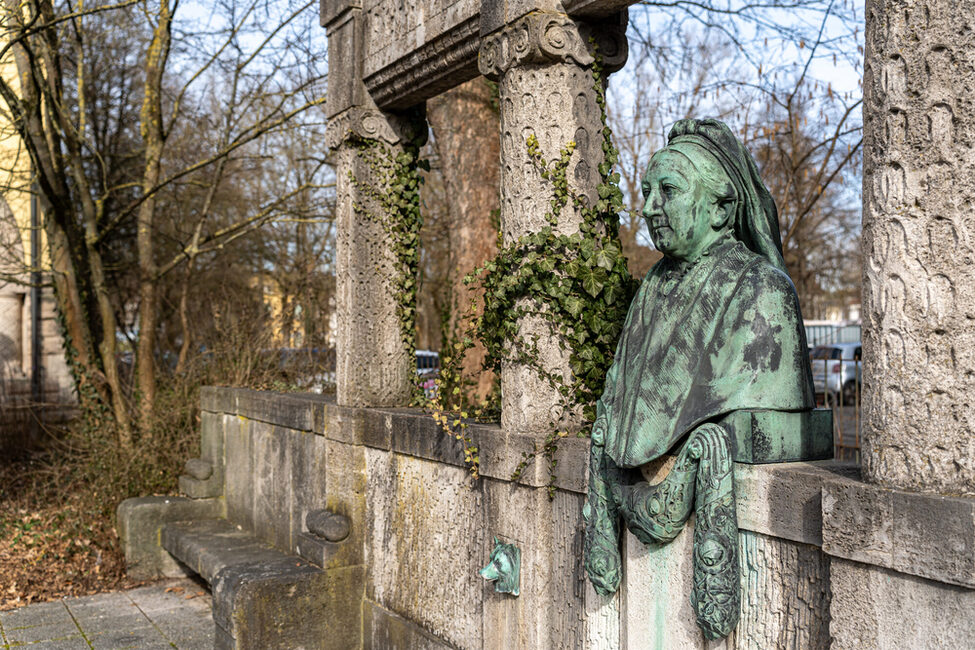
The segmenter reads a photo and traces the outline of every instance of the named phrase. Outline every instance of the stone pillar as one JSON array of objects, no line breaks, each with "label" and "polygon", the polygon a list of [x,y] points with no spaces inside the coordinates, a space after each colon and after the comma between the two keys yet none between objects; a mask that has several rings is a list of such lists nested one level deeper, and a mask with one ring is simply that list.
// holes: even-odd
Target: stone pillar
[{"label": "stone pillar", "polygon": [[353,108],[331,122],[329,144],[336,175],[336,375],[338,404],[353,406],[399,406],[409,404],[413,383],[413,349],[404,339],[398,306],[401,299],[394,276],[402,270],[395,257],[393,238],[380,220],[384,217],[372,193],[389,194],[391,189],[376,165],[387,164],[403,151],[402,140],[395,126],[404,127],[405,122],[371,109]]},{"label": "stone pillar", "polygon": [[357,0],[325,0],[322,4],[322,23],[327,28],[330,56],[329,82],[326,111],[329,122],[325,138],[336,173],[336,370],[338,404],[353,406],[397,406],[409,403],[413,384],[413,348],[404,339],[398,307],[401,299],[394,279],[401,270],[379,198],[391,195],[390,176],[384,171],[404,150],[404,144],[425,138],[426,123],[415,116],[399,116],[378,111],[363,85],[361,73],[364,41],[361,3]]},{"label": "stone pillar", "polygon": [[864,368],[863,473],[868,480],[899,489],[975,495],[975,411],[972,407],[975,383],[975,123],[970,105],[975,101],[975,63],[967,20],[959,19],[975,12],[975,1],[867,0],[864,84],[863,273]]},{"label": "stone pillar", "polygon": [[[560,153],[571,141],[576,143],[567,174],[570,190],[593,203],[597,200],[596,189],[600,181],[598,165],[603,160],[601,115],[591,67],[594,60],[589,44],[590,37],[595,37],[603,58],[604,75],[623,66],[627,53],[625,35],[626,14],[604,24],[579,23],[565,14],[538,12],[527,15],[482,40],[479,58],[480,73],[499,82],[501,134],[501,228],[505,246],[547,226],[546,213],[550,211],[554,188],[529,158],[527,143],[529,136],[536,136],[542,158],[547,161],[560,158]],[[558,391],[531,366],[505,362],[501,371],[502,405],[501,427],[507,431],[549,432],[558,427],[578,425],[579,415],[560,412]],[[546,371],[570,379],[569,351],[560,349],[551,327],[540,316],[525,316],[518,325],[521,339],[537,343],[539,365]],[[577,233],[582,218],[570,202],[559,214],[556,230],[562,234]]]}]

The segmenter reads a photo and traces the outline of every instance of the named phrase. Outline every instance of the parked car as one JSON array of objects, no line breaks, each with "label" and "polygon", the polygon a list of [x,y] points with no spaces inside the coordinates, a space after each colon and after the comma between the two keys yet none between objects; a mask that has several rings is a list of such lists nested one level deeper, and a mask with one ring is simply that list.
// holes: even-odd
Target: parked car
[{"label": "parked car", "polygon": [[416,370],[419,382],[423,390],[426,397],[432,399],[436,393],[436,385],[435,381],[439,375],[440,365],[439,355],[437,352],[425,350],[416,350]]},{"label": "parked car", "polygon": [[813,348],[810,354],[814,386],[817,395],[827,393],[831,404],[854,405],[861,380],[861,363],[862,347],[860,341],[851,343],[836,343],[828,345],[820,345]]}]

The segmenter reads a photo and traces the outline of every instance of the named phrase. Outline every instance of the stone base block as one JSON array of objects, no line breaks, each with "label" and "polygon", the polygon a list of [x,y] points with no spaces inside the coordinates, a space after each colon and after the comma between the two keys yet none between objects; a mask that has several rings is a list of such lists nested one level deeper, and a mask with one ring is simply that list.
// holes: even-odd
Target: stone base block
[{"label": "stone base block", "polygon": [[242,650],[265,650],[269,648],[295,648],[337,650],[361,647],[362,600],[364,588],[364,567],[358,566],[324,571],[299,562],[287,567],[280,564],[232,566],[223,569],[212,583],[217,646]]},{"label": "stone base block", "polygon": [[207,519],[225,516],[225,503],[223,499],[190,499],[183,497],[167,497],[151,496],[127,499],[120,504],[117,510],[118,529],[126,562],[126,570],[129,577],[138,580],[145,580],[163,577],[182,577],[192,574],[163,549],[160,542],[160,530],[165,523],[193,519]]},{"label": "stone base block", "polygon": [[833,650],[878,650],[888,648],[975,648],[975,590],[932,581],[879,567],[832,557],[830,571],[832,598],[830,606],[830,630]]}]

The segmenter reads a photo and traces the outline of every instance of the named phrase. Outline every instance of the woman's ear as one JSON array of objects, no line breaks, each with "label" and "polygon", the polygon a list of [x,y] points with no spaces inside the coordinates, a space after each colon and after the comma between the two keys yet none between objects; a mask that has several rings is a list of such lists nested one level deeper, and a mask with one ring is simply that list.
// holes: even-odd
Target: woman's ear
[{"label": "woman's ear", "polygon": [[711,225],[713,229],[719,230],[731,224],[737,207],[737,200],[733,198],[728,198],[722,199],[718,198],[712,206],[711,217]]}]

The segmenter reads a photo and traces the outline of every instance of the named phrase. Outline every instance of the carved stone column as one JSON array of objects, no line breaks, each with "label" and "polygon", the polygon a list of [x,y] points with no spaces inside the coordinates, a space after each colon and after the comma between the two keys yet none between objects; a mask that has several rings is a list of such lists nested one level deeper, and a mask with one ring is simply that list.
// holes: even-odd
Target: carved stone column
[{"label": "carved stone column", "polygon": [[868,0],[866,7],[866,48],[864,77],[863,282],[864,368],[863,469],[866,479],[896,488],[975,496],[975,408],[975,174],[975,119],[970,108],[975,99],[975,68],[968,21],[958,19],[975,11],[973,0],[915,2],[908,0]]},{"label": "carved stone column", "polygon": [[[482,40],[479,58],[480,73],[499,82],[501,123],[501,224],[504,245],[547,226],[546,216],[553,196],[553,188],[530,159],[526,141],[532,134],[537,138],[541,154],[546,161],[559,158],[561,150],[574,140],[576,146],[567,172],[570,189],[594,203],[599,179],[598,166],[602,159],[602,124],[591,67],[594,59],[588,42],[594,36],[603,59],[604,75],[623,66],[627,53],[625,35],[626,14],[605,24],[582,24],[563,14],[538,12],[526,16]],[[505,363],[501,372],[503,430],[547,432],[559,427],[579,425],[579,414],[561,412],[558,391],[530,365]],[[560,349],[547,323],[539,316],[525,316],[519,323],[520,336],[527,341],[537,341],[539,367],[570,380],[569,351]],[[567,235],[578,231],[581,218],[570,202],[560,213],[556,230]]]},{"label": "carved stone column", "polygon": [[[329,149],[336,175],[336,370],[338,404],[354,406],[401,406],[409,403],[413,382],[413,348],[405,339],[401,325],[400,301],[405,297],[397,290],[396,279],[402,268],[396,257],[395,238],[391,235],[380,197],[391,195],[389,167],[404,150],[404,144],[425,136],[426,126],[419,114],[395,115],[379,111],[362,84],[363,26],[361,0],[325,0],[322,4],[322,22],[327,28],[331,64],[326,111],[329,120],[325,145]],[[400,199],[411,198],[400,192]]]},{"label": "carved stone column", "polygon": [[397,276],[404,271],[396,257],[394,237],[383,220],[388,217],[376,197],[391,195],[390,177],[383,167],[391,164],[404,149],[403,144],[416,136],[413,120],[385,114],[375,109],[353,108],[330,120],[327,140],[336,174],[336,372],[338,404],[354,406],[391,406],[408,404],[413,384],[413,348],[404,338],[398,302],[404,299],[397,287]]}]

